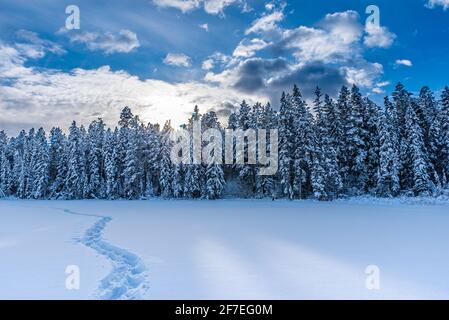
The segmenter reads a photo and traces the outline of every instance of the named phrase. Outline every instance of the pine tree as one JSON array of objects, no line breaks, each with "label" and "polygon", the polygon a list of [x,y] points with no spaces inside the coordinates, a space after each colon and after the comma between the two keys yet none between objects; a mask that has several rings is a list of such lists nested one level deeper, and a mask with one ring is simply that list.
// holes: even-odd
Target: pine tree
[{"label": "pine tree", "polygon": [[113,133],[109,128],[105,134],[103,147],[104,145],[105,173],[105,197],[111,200],[115,199],[119,197],[118,190],[118,186],[117,179],[118,181],[117,172],[117,154],[116,143],[118,139],[118,132],[117,127]]},{"label": "pine tree", "polygon": [[417,103],[414,104],[415,110],[414,110],[418,118],[419,124],[423,131],[426,148],[429,148],[430,143],[429,139],[430,129],[435,118],[437,114],[437,103],[433,93],[428,86],[424,86],[420,91],[419,97]]},{"label": "pine tree", "polygon": [[405,120],[405,133],[404,137],[405,153],[407,161],[406,168],[410,170],[410,187],[415,196],[430,195],[434,190],[431,179],[428,172],[428,159],[426,154],[422,130],[419,124],[419,120],[413,108],[409,107],[406,111]]},{"label": "pine tree", "polygon": [[172,183],[174,184],[172,186],[173,190],[173,196],[176,198],[180,198],[184,197],[185,176],[185,167],[182,163],[180,164],[174,165],[174,175]]},{"label": "pine tree", "polygon": [[10,195],[11,189],[10,191],[11,170],[11,165],[9,160],[6,155],[6,150],[2,148],[0,156],[0,197],[2,197]]},{"label": "pine tree", "polygon": [[145,138],[146,142],[143,151],[143,163],[145,182],[145,197],[149,198],[153,197],[157,195],[159,176],[159,164],[160,148],[159,129],[159,125],[148,124],[145,131]]},{"label": "pine tree", "polygon": [[31,196],[35,199],[42,199],[46,198],[48,190],[49,182],[49,151],[48,144],[45,132],[41,127],[37,133],[35,137],[35,141],[33,151],[33,155],[34,177]]},{"label": "pine tree", "polygon": [[290,199],[293,199],[293,149],[293,127],[292,118],[290,114],[291,110],[291,100],[289,95],[284,93],[283,91],[280,103],[279,126],[279,137],[280,141],[279,152],[279,177],[282,190],[282,195]]},{"label": "pine tree", "polygon": [[63,197],[67,199],[81,199],[84,194],[85,171],[83,137],[82,128],[78,128],[76,123],[74,120],[69,130],[67,153],[68,169],[63,191]]},{"label": "pine tree", "polygon": [[343,191],[347,193],[350,188],[350,179],[349,175],[350,165],[350,146],[349,142],[350,134],[349,132],[351,128],[350,121],[351,110],[350,105],[350,90],[345,86],[343,86],[340,91],[336,107],[336,116],[335,131],[337,156],[338,160],[340,177],[341,177],[343,186]]},{"label": "pine tree", "polygon": [[160,172],[159,183],[161,191],[161,196],[165,198],[169,198],[173,197],[173,185],[172,181],[173,177],[173,167],[170,156],[171,152],[172,144],[170,136],[172,129],[170,121],[167,121],[162,131],[161,155],[160,164]]},{"label": "pine tree", "polygon": [[104,169],[103,148],[105,125],[102,119],[99,119],[92,122],[89,127],[86,139],[86,166],[87,168],[84,192],[84,198],[101,198],[105,195],[103,176]]},{"label": "pine tree", "polygon": [[[239,164],[236,166],[241,186],[242,186],[245,193],[249,196],[253,196],[256,191],[256,176],[257,174],[255,164],[249,164],[249,147],[247,139],[245,139],[244,144],[243,151],[244,153],[243,157],[246,164]],[[251,129],[256,130],[255,118],[255,114],[253,109],[244,101],[243,101],[240,106],[238,118],[239,129],[245,131]],[[260,109],[260,104],[258,104],[254,107],[259,111]]]},{"label": "pine tree", "polygon": [[379,119],[380,135],[380,158],[377,189],[377,195],[384,197],[390,197],[398,195],[400,190],[399,171],[399,143],[397,133],[395,126],[396,120],[396,110],[388,98],[387,96],[385,99],[385,111]]},{"label": "pine tree", "polygon": [[325,171],[322,165],[323,161],[321,158],[322,151],[316,149],[312,154],[312,167],[311,180],[314,198],[321,200],[327,200],[328,196],[325,189]]},{"label": "pine tree", "polygon": [[[260,198],[269,197],[274,198],[276,191],[276,185],[275,176],[269,175],[265,176],[257,175],[256,180],[256,197]],[[277,129],[277,121],[276,114],[273,110],[270,103],[268,103],[262,108],[260,116],[257,126],[258,130],[263,129],[269,133],[273,129]],[[270,138],[266,143],[266,151],[271,154],[273,152],[277,152],[277,150],[274,150],[270,143]],[[260,141],[257,142],[260,143]]]},{"label": "pine tree", "polygon": [[394,105],[396,109],[397,117],[397,125],[399,132],[399,143],[401,144],[403,138],[405,134],[405,115],[407,110],[410,106],[410,98],[411,94],[406,90],[402,83],[399,82],[396,86],[392,94],[393,98]]},{"label": "pine tree", "polygon": [[443,168],[447,184],[447,180],[449,177],[449,87],[446,86],[443,91],[441,97],[441,109],[439,113],[442,146],[441,151],[442,155],[441,159],[442,163],[441,167]]},{"label": "pine tree", "polygon": [[127,132],[128,134],[125,154],[123,176],[123,180],[124,196],[128,199],[138,199],[142,193],[143,186],[142,179],[142,172],[140,160],[141,156],[142,143],[141,138],[142,128],[138,119],[139,118],[134,118],[131,128],[128,128]]},{"label": "pine tree", "polygon": [[50,133],[49,166],[49,197],[52,199],[57,199],[64,196],[63,193],[64,186],[66,179],[68,167],[67,168],[68,158],[68,154],[67,141],[66,137],[60,128],[52,128]]},{"label": "pine tree", "polygon": [[7,156],[9,139],[4,131],[0,131],[0,198],[5,196],[10,195],[11,189],[10,191],[11,185],[10,186],[11,179],[11,165],[10,161]]},{"label": "pine tree", "polygon": [[[314,138],[313,127],[313,118],[308,108],[306,101],[303,99],[298,87],[294,84],[291,100],[291,104],[292,130],[293,134],[292,138],[293,144],[293,160],[293,175],[292,179],[293,183],[293,196],[301,199],[307,197],[310,193],[312,188],[310,184],[311,169],[313,165],[312,155],[314,148],[313,142]],[[319,89],[317,94],[321,95],[321,91]]]},{"label": "pine tree", "polygon": [[28,135],[24,135],[22,144],[23,146],[22,152],[17,155],[20,159],[15,159],[14,162],[18,161],[16,162],[21,166],[17,169],[21,171],[19,171],[17,177],[18,184],[17,187],[17,196],[22,199],[26,199],[30,194],[30,184],[32,181],[32,177],[30,171],[32,148],[32,140],[34,136],[34,131],[35,130],[31,129]]},{"label": "pine tree", "polygon": [[352,193],[364,193],[366,190],[368,181],[367,162],[368,153],[367,138],[368,134],[364,119],[366,112],[366,107],[358,87],[354,85],[351,90],[350,103],[349,129],[347,133],[348,153],[349,172],[348,170],[350,184],[353,188]]},{"label": "pine tree", "polygon": [[223,171],[220,165],[212,163],[208,165],[205,173],[206,177],[206,184],[205,197],[210,200],[215,200],[221,198],[223,193],[224,185],[225,184]]},{"label": "pine tree", "polygon": [[[224,178],[224,174],[223,169],[220,163],[210,162],[212,163],[206,163],[206,168],[204,172],[204,190],[202,190],[202,193],[205,198],[211,200],[219,199],[222,195],[225,183]],[[221,130],[220,124],[218,120],[217,116],[215,112],[211,111],[203,115],[202,120],[202,129],[205,130],[210,129],[214,129]],[[247,111],[244,110],[242,115],[243,117],[239,119],[242,123],[248,119],[251,119],[249,115],[246,114]],[[244,169],[240,169],[240,174],[244,173]],[[243,108],[246,108],[246,103],[242,103]],[[222,154],[217,156],[222,159]],[[248,118],[244,119],[245,116],[248,116]],[[248,121],[248,125],[250,125],[249,120]],[[215,156],[213,153],[211,156]],[[252,169],[248,166],[246,167]]]},{"label": "pine tree", "polygon": [[332,132],[335,130],[335,125],[333,124],[335,112],[335,105],[331,98],[325,94],[324,103],[321,111],[318,115],[319,117],[317,121],[318,125],[321,126],[321,131],[323,135],[320,137],[320,141],[323,165],[325,172],[325,188],[328,199],[334,199],[338,197],[342,190],[343,186],[339,170],[338,159],[336,147],[335,133]]},{"label": "pine tree", "polygon": [[[189,165],[185,168],[184,187],[184,197],[196,199],[202,196],[204,180],[204,168],[202,164],[194,163],[193,154],[193,144],[197,142],[201,144],[201,141],[193,141],[196,138],[191,138],[190,153],[189,151],[191,165]],[[189,132],[192,137],[193,137],[193,132],[194,124],[201,121],[201,115],[198,106],[195,106],[194,110],[186,128]]]}]

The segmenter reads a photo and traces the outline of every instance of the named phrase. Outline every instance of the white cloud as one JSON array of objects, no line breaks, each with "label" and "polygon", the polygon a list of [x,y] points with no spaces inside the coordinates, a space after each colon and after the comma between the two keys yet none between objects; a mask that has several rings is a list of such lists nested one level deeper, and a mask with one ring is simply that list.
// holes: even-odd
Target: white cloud
[{"label": "white cloud", "polygon": [[366,28],[365,30],[367,34],[364,39],[364,44],[368,47],[389,48],[392,44],[396,38],[396,35],[388,30],[388,28],[379,26],[375,26],[374,24],[367,24]]},{"label": "white cloud", "polygon": [[118,34],[115,34],[108,32],[101,34],[97,32],[84,32],[80,33],[72,32],[67,33],[71,41],[75,43],[81,43],[86,45],[89,50],[94,51],[98,50],[103,51],[108,54],[117,53],[128,53],[140,46],[137,36],[134,32],[126,29],[121,29]]},{"label": "white cloud", "polygon": [[376,79],[383,73],[383,66],[378,63],[371,63],[364,61],[366,62],[360,62],[358,66],[354,67],[355,66],[345,66],[340,68],[345,72],[347,80],[350,84],[355,84],[362,87],[368,88],[372,88],[375,84]]},{"label": "white cloud", "polygon": [[163,62],[168,65],[179,66],[188,67],[192,64],[190,62],[190,57],[184,54],[168,53],[164,59]]},{"label": "white cloud", "polygon": [[116,123],[121,109],[127,105],[145,121],[162,123],[166,120],[172,119],[174,125],[184,123],[195,105],[198,104],[202,110],[229,108],[229,105],[238,105],[242,99],[246,99],[253,104],[258,99],[264,101],[264,97],[239,93],[232,89],[192,81],[174,84],[159,80],[151,79],[142,80],[124,71],[112,71],[109,66],[88,70],[79,68],[68,72],[46,69],[25,67],[26,57],[22,56],[15,48],[0,43],[0,126],[11,131],[15,131],[29,127],[44,126],[47,130],[53,126],[60,126],[66,130],[72,119],[84,125],[95,118],[101,117],[110,125]]},{"label": "white cloud", "polygon": [[380,82],[376,84],[377,86],[381,88],[384,87],[385,87],[391,84],[391,82],[389,81],[382,81],[384,82]]},{"label": "white cloud", "polygon": [[449,7],[449,0],[428,0],[427,4],[426,2],[426,7],[432,9],[439,6],[443,7],[443,10],[447,10]]},{"label": "white cloud", "polygon": [[372,89],[372,92],[378,94],[382,94],[386,92],[382,89],[378,87],[376,87]]},{"label": "white cloud", "polygon": [[28,56],[22,53],[17,49],[13,47],[4,45],[0,41],[0,74],[6,79],[14,79],[18,77],[30,75],[29,69],[24,67],[24,62]]},{"label": "white cloud", "polygon": [[270,14],[265,15],[253,22],[252,26],[245,31],[246,36],[247,35],[253,33],[262,33],[272,31],[276,29],[277,27],[277,23],[283,20],[284,16],[283,12],[279,11],[277,11]]},{"label": "white cloud", "polygon": [[197,9],[202,5],[206,13],[213,14],[213,15],[222,14],[225,8],[237,2],[243,2],[240,0],[153,0],[152,3],[159,7],[166,8],[174,8],[180,10],[184,13]]},{"label": "white cloud", "polygon": [[209,27],[207,23],[199,25],[200,28],[205,30],[207,33],[209,31]]},{"label": "white cloud", "polygon": [[208,71],[212,69],[216,66],[222,66],[229,63],[231,61],[231,57],[228,56],[220,52],[215,52],[214,54],[210,55],[207,59],[203,61],[202,65],[202,69],[206,71]]},{"label": "white cloud", "polygon": [[269,44],[263,40],[255,38],[248,41],[247,39],[242,40],[234,51],[232,56],[246,58],[251,57],[255,55],[256,51],[266,48]]},{"label": "white cloud", "polygon": [[275,8],[275,4],[273,3],[267,3],[266,5],[265,3],[265,8],[267,11],[271,11]]},{"label": "white cloud", "polygon": [[[255,20],[246,33],[257,33],[263,41],[270,43],[270,47],[278,57],[290,54],[296,59],[297,67],[293,70],[313,71],[314,69],[323,70],[336,77],[331,68],[336,68],[345,76],[348,83],[353,83],[363,87],[372,88],[383,72],[382,64],[367,62],[363,56],[364,51],[363,40],[370,42],[376,36],[376,46],[387,47],[395,36],[386,29],[376,30],[369,30],[371,38],[364,39],[364,27],[360,22],[360,17],[357,12],[350,10],[328,14],[319,22],[312,27],[302,25],[292,29],[281,28],[278,24],[283,18],[283,13],[277,11]],[[324,64],[330,68],[313,68],[312,66]],[[213,78],[210,74],[209,79]]]},{"label": "white cloud", "polygon": [[325,17],[319,24],[320,27],[328,33],[329,33],[331,37],[336,37],[339,42],[346,44],[351,44],[357,41],[359,41],[362,34],[362,27],[359,21],[359,15],[356,11],[348,10],[350,11],[339,12],[328,14]]},{"label": "white cloud", "polygon": [[202,69],[208,71],[214,68],[214,60],[210,58],[207,58],[209,59],[204,60],[202,64]]},{"label": "white cloud", "polygon": [[199,7],[201,1],[199,0],[153,0],[153,2],[156,6],[168,8],[167,7],[175,8],[180,10],[184,13],[190,11]]},{"label": "white cloud", "polygon": [[407,59],[399,59],[395,61],[396,66],[397,65],[400,65],[408,67],[412,67],[413,65],[412,61]]},{"label": "white cloud", "polygon": [[390,81],[382,81],[384,82],[379,82],[375,84],[375,86],[372,90],[373,93],[378,94],[382,94],[386,93],[384,89],[383,88],[391,84]]},{"label": "white cloud", "polygon": [[223,14],[223,10],[228,6],[237,1],[235,0],[205,0],[204,3],[204,9],[207,13],[212,14]]},{"label": "white cloud", "polygon": [[279,45],[281,49],[293,50],[293,54],[299,62],[321,61],[328,63],[334,63],[347,61],[359,57],[361,49],[359,43],[363,32],[363,28],[359,22],[359,14],[353,11],[347,11],[327,15],[318,25],[318,27],[311,27],[301,26],[295,29],[288,29],[283,31]]},{"label": "white cloud", "polygon": [[21,53],[26,56],[33,59],[38,59],[43,57],[48,52],[58,55],[66,54],[66,52],[61,46],[51,41],[42,39],[39,37],[37,33],[26,30],[21,29],[16,32],[16,35],[19,41],[16,46]]}]

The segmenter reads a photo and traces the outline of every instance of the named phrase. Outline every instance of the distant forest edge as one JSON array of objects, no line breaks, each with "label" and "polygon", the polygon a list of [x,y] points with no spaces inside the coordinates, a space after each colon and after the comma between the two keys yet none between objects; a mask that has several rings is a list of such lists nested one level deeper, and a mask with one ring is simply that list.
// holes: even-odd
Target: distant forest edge
[{"label": "distant forest edge", "polygon": [[275,176],[258,176],[258,165],[182,165],[174,165],[169,158],[173,142],[167,137],[173,129],[168,121],[162,129],[156,124],[145,124],[127,107],[122,110],[117,128],[107,128],[101,119],[95,120],[86,128],[72,122],[67,135],[59,128],[52,128],[48,137],[43,129],[22,131],[15,137],[8,137],[4,131],[0,131],[0,196],[27,199],[111,199],[188,198],[219,199],[225,197],[260,198],[315,199],[326,201],[349,196],[369,195],[381,197],[440,195],[448,186],[449,168],[449,88],[445,87],[438,101],[428,87],[423,87],[418,96],[414,96],[399,82],[391,97],[386,97],[382,107],[360,93],[358,87],[342,87],[336,101],[317,88],[312,106],[307,105],[296,85],[291,93],[282,93],[279,111],[274,111],[271,106],[258,103],[251,107],[243,100],[238,111],[229,116],[227,127],[223,128],[213,110],[201,115],[196,107],[184,128],[191,131],[193,121],[200,120],[203,129],[279,129],[279,170]]}]

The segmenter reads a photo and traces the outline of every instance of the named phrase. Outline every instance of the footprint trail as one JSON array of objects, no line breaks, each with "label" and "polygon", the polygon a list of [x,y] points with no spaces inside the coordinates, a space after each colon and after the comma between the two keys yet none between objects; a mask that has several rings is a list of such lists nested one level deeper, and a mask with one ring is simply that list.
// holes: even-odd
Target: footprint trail
[{"label": "footprint trail", "polygon": [[109,300],[133,300],[142,299],[149,288],[149,281],[148,270],[142,260],[138,256],[133,253],[102,240],[103,233],[105,228],[112,219],[112,217],[79,213],[64,209],[64,212],[71,214],[98,218],[97,222],[85,232],[84,236],[80,240],[81,243],[106,257],[112,264],[112,271],[103,279],[102,279],[95,295],[100,299]]}]

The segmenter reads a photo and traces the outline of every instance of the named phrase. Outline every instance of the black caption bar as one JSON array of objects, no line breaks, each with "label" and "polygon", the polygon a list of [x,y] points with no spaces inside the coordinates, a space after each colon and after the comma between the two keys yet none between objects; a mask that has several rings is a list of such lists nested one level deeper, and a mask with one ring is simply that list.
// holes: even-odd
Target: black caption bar
[{"label": "black caption bar", "polygon": [[258,319],[264,320],[279,319],[313,319],[323,317],[334,317],[338,315],[346,317],[351,316],[360,320],[369,318],[384,319],[392,316],[393,311],[402,317],[409,314],[415,317],[420,315],[428,317],[431,309],[433,313],[440,307],[442,311],[447,309],[449,305],[448,301],[402,301],[398,302],[392,301],[246,301],[0,301],[0,309],[3,314],[14,314],[15,318],[23,315],[27,320],[30,314],[34,319],[38,315],[50,316],[55,315],[60,319],[89,319],[98,315],[102,317],[111,314],[114,318],[131,319],[138,317],[143,320],[152,319],[160,320],[219,319]]}]

